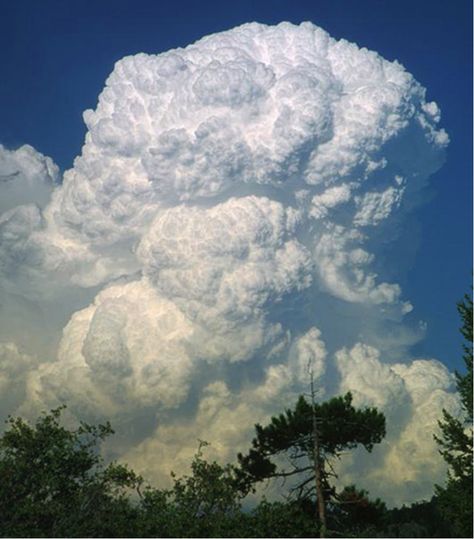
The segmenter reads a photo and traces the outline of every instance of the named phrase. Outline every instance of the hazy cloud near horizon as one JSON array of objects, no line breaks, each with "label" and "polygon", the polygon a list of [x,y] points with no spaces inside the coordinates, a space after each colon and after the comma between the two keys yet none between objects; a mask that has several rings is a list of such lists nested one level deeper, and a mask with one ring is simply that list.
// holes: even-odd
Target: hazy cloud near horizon
[{"label": "hazy cloud near horizon", "polygon": [[369,457],[360,450],[348,455],[340,468],[341,480],[354,482],[391,503],[407,502],[431,495],[434,481],[442,481],[445,471],[432,437],[443,407],[456,413],[459,408],[452,374],[434,358],[410,358],[410,346],[423,336],[423,322],[409,325],[403,319],[413,308],[398,284],[383,277],[403,271],[403,258],[391,259],[386,245],[396,247],[407,215],[416,212],[432,174],[442,165],[449,136],[438,126],[441,114],[436,104],[425,102],[425,91],[401,65],[343,40],[337,41],[313,24],[267,26],[254,23],[206,37],[191,46],[157,55],[140,54],[119,60],[99,97],[97,108],[83,113],[88,129],[82,153],[60,179],[54,162],[27,145],[15,151],[0,146],[0,386],[3,410],[34,417],[39,410],[67,403],[69,416],[92,421],[110,419],[118,432],[108,451],[158,481],[186,468],[200,438],[210,442],[209,455],[228,462],[249,445],[254,424],[287,407],[308,387],[308,363],[313,367],[321,398],[351,390],[358,405],[375,405],[385,412],[389,426],[386,440]]}]

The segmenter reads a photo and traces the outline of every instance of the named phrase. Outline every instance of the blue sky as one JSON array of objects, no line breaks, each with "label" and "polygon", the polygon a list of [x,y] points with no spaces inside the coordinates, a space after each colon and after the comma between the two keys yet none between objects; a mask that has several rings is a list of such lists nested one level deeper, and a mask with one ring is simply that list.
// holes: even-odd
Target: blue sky
[{"label": "blue sky", "polygon": [[203,36],[254,20],[271,24],[286,20],[297,23],[308,19],[328,31],[333,37],[346,39],[375,50],[389,60],[397,59],[428,89],[428,99],[437,101],[442,111],[442,125],[451,137],[446,164],[432,179],[434,199],[416,212],[420,227],[419,247],[411,268],[401,280],[405,294],[416,307],[411,316],[428,321],[428,337],[414,348],[415,355],[437,357],[453,368],[461,368],[459,324],[455,303],[470,286],[472,265],[472,123],[472,5],[468,0],[446,1],[317,0],[212,2],[100,1],[17,1],[3,4],[1,28],[0,142],[12,149],[26,142],[54,159],[62,169],[69,168],[75,156],[79,154],[85,132],[82,113],[86,108],[94,108],[100,91],[115,62],[123,56],[140,52],[157,53],[192,42]]}]

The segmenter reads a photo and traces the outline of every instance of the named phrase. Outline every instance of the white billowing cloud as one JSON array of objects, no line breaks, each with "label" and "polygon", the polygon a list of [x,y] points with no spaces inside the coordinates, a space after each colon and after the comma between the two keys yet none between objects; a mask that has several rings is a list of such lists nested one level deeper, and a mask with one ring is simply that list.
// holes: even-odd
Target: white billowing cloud
[{"label": "white billowing cloud", "polygon": [[367,270],[374,259],[374,255],[362,248],[366,236],[359,230],[355,228],[349,228],[339,225],[328,224],[326,230],[320,237],[315,248],[315,258],[317,262],[317,270],[322,287],[333,295],[349,302],[392,305],[399,308],[401,313],[409,312],[412,308],[409,303],[400,301],[401,290],[399,284],[377,283],[377,273]]},{"label": "white billowing cloud", "polygon": [[[52,194],[59,184],[59,170],[52,160],[38,152],[30,146],[25,145],[16,150],[9,150],[0,145],[0,341],[15,341],[21,349],[36,356],[52,353],[51,344],[55,339],[59,330],[58,322],[64,323],[71,314],[71,292],[65,290],[58,275],[51,276],[44,261],[55,251],[49,236],[44,242],[40,237],[40,233],[45,227],[45,221],[42,209],[47,206]],[[46,300],[54,295],[68,300],[68,307],[38,305],[37,299]],[[63,282],[69,289],[70,285],[69,276]],[[72,301],[73,306],[78,302]]]},{"label": "white billowing cloud", "polygon": [[[442,165],[448,137],[438,126],[440,115],[437,104],[425,102],[425,91],[401,65],[343,40],[337,41],[313,24],[267,26],[253,23],[207,37],[190,46],[156,55],[138,54],[118,61],[94,109],[83,113],[88,130],[82,152],[58,184],[56,165],[27,146],[13,152],[0,148],[0,188],[5,209],[0,220],[0,323],[22,346],[50,335],[44,354],[21,372],[26,396],[18,411],[27,415],[66,402],[71,416],[87,419],[111,418],[120,433],[112,451],[158,479],[188,463],[198,437],[212,441],[215,454],[226,461],[249,444],[253,423],[287,407],[308,385],[310,370],[316,378],[321,399],[350,388],[359,402],[381,407],[390,422],[390,444],[382,445],[367,477],[394,477],[411,442],[418,452],[408,475],[422,485],[413,496],[399,480],[391,498],[407,501],[429,494],[429,482],[442,468],[431,439],[414,440],[419,407],[413,404],[420,395],[435,399],[426,429],[432,428],[443,406],[454,408],[450,375],[437,363],[388,364],[383,355],[391,347],[390,359],[400,356],[419,333],[403,326],[403,316],[412,309],[398,284],[385,281],[379,238],[396,239],[404,214],[416,207],[430,175]],[[436,464],[422,482],[417,470],[422,468],[421,455]],[[356,456],[343,472],[349,477],[365,462]],[[14,313],[17,329],[9,320]]]},{"label": "white billowing cloud", "polygon": [[64,330],[56,362],[43,364],[30,375],[28,382],[31,400],[35,408],[48,406],[52,403],[68,402],[76,410],[81,410],[86,417],[93,417],[103,414],[115,417],[125,409],[131,411],[139,407],[174,408],[186,398],[193,373],[193,366],[185,344],[192,331],[192,325],[172,303],[157,295],[156,291],[146,282],[137,281],[112,286],[99,294],[92,305],[74,314]]},{"label": "white billowing cloud", "polygon": [[[169,469],[179,473],[187,471],[197,447],[197,440],[205,440],[211,443],[206,452],[206,458],[217,459],[222,462],[233,462],[238,451],[246,452],[254,435],[254,425],[258,422],[264,424],[275,411],[281,411],[292,404],[300,391],[303,384],[308,385],[308,366],[312,369],[315,383],[319,387],[323,385],[326,356],[326,350],[317,328],[311,328],[306,334],[296,340],[290,353],[288,363],[275,365],[268,367],[260,384],[247,386],[240,391],[231,391],[230,386],[222,380],[210,383],[202,388],[198,406],[193,416],[180,421],[159,424],[154,434],[128,452],[124,458],[138,469],[150,471],[155,481],[165,484],[169,481]],[[164,464],[160,467],[154,467],[152,463],[158,459]]]},{"label": "white billowing cloud", "polygon": [[17,206],[31,203],[43,208],[49,200],[53,188],[58,181],[59,169],[50,158],[43,155],[27,144],[15,151],[11,151],[0,145],[0,187],[1,191],[0,204],[0,215],[6,211]]},{"label": "white billowing cloud", "polygon": [[402,470],[397,479],[398,486],[405,489],[404,496],[399,494],[400,498],[407,497],[410,490],[415,491],[419,497],[431,486],[434,476],[441,485],[445,477],[444,463],[438,458],[437,452],[439,448],[433,438],[433,433],[438,433],[439,410],[445,409],[455,416],[460,413],[460,402],[458,396],[452,393],[454,382],[454,376],[448,372],[445,366],[434,360],[417,360],[409,365],[394,365],[392,369],[401,376],[411,396],[413,415],[402,432],[397,444],[392,447],[386,459],[388,469],[397,469]]},{"label": "white billowing cloud", "polygon": [[[30,146],[26,144],[13,152],[0,145],[0,285],[0,290],[4,281],[9,283],[3,286],[10,291],[15,287],[16,281],[21,280],[21,274],[26,274],[31,266],[42,266],[42,254],[33,236],[37,230],[41,229],[44,223],[41,209],[49,202],[54,188],[58,185],[59,169],[50,158],[43,155]],[[22,289],[23,283],[18,287]]]},{"label": "white billowing cloud", "polygon": [[404,403],[407,399],[407,390],[400,376],[394,372],[393,367],[380,361],[380,354],[378,350],[369,346],[358,343],[350,350],[342,349],[336,353],[335,360],[341,376],[340,392],[352,391],[355,403],[360,406],[375,406],[383,410],[388,416],[389,421],[399,408],[406,408]]},{"label": "white billowing cloud", "polygon": [[[360,450],[342,464],[342,479],[344,483],[357,481],[374,495],[381,496],[390,504],[402,504],[412,496],[416,499],[420,499],[432,492],[434,482],[442,483],[446,473],[443,461],[439,458],[438,447],[433,437],[438,431],[438,422],[441,410],[445,409],[456,416],[460,411],[459,397],[453,393],[455,382],[454,376],[437,360],[416,360],[408,364],[382,364],[380,352],[372,347],[358,343],[351,350],[343,349],[337,353],[335,359],[341,375],[340,392],[351,391],[356,406],[375,406],[385,414],[387,423],[387,436],[380,445],[375,447],[371,456]],[[385,491],[383,485],[391,484],[390,492]],[[363,479],[357,476],[363,469]]]},{"label": "white billowing cloud", "polygon": [[0,342],[0,405],[3,412],[6,415],[14,411],[25,395],[25,382],[28,371],[34,367],[37,360],[17,348],[17,344],[10,342]]},{"label": "white billowing cloud", "polygon": [[398,188],[390,187],[382,192],[369,192],[364,195],[362,199],[356,200],[360,208],[354,218],[355,224],[361,226],[375,226],[381,221],[388,217],[392,212],[394,208],[400,205],[402,199],[404,188],[402,187]]},{"label": "white billowing cloud", "polygon": [[[331,215],[340,226],[350,219],[353,225],[365,226],[387,220],[403,199],[399,178],[416,189],[441,162],[447,135],[435,129],[439,116],[436,106],[424,103],[424,89],[399,64],[387,62],[376,54],[342,41],[337,42],[320,29],[308,23],[296,27],[285,23],[273,28],[254,24],[203,39],[192,46],[155,56],[142,54],[120,60],[111,74],[95,111],[89,110],[83,114],[89,129],[82,154],[65,176],[45,214],[51,229],[60,234],[54,239],[59,251],[62,240],[68,244],[65,263],[76,282],[88,286],[141,269],[133,256],[133,248],[162,209],[184,202],[212,205],[232,196],[262,192],[290,203],[298,189],[309,189],[315,202],[312,211],[304,211],[306,220],[343,204],[343,215]],[[407,160],[407,149],[416,140],[417,160]],[[379,179],[376,191],[370,184]],[[74,257],[73,252],[88,249]]]},{"label": "white billowing cloud", "polygon": [[[294,341],[293,347],[289,356],[289,366],[293,373],[293,375],[300,384],[308,384],[312,374],[315,381],[322,379],[326,369],[326,361],[327,353],[325,344],[321,337],[321,331],[317,328],[313,326],[310,330]],[[318,397],[320,398],[325,387],[319,387]]]},{"label": "white billowing cloud", "polygon": [[214,323],[220,315],[234,319],[245,320],[260,311],[271,301],[280,301],[285,294],[307,288],[311,283],[311,254],[294,237],[296,220],[291,207],[286,208],[281,204],[263,197],[232,198],[209,209],[189,208],[181,205],[161,213],[142,240],[137,252],[146,271],[162,294],[174,299],[191,317],[208,318]]},{"label": "white billowing cloud", "polygon": [[312,198],[312,206],[310,212],[310,216],[319,219],[326,218],[331,209],[350,200],[351,198],[351,190],[349,184],[343,184],[334,187],[330,187],[320,194],[316,195]]}]

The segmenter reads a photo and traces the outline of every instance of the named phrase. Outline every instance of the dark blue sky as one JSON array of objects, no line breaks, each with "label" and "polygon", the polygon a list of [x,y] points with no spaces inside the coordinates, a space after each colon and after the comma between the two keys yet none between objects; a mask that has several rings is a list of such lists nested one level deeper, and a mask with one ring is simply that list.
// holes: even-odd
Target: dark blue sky
[{"label": "dark blue sky", "polygon": [[80,151],[85,131],[81,112],[94,106],[115,61],[126,55],[141,52],[156,53],[192,42],[205,35],[251,21],[275,23],[285,20],[297,23],[308,19],[328,31],[335,38],[344,38],[376,51],[389,60],[398,59],[428,90],[428,99],[437,101],[442,111],[442,124],[451,137],[447,163],[432,179],[436,194],[432,201],[418,212],[417,217],[421,225],[421,242],[413,265],[402,281],[405,294],[415,305],[413,317],[426,320],[429,324],[427,338],[414,349],[418,355],[436,357],[453,367],[461,368],[459,325],[455,304],[469,288],[472,276],[472,6],[471,0],[356,0],[192,1],[96,0],[92,1],[16,0],[3,3],[0,25],[0,142],[12,149],[26,142],[53,159],[64,169],[70,167],[74,158]]}]

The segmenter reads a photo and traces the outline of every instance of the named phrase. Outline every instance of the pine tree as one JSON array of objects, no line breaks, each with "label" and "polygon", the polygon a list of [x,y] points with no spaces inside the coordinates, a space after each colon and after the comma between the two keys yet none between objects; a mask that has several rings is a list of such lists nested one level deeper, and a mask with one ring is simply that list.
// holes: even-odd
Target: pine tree
[{"label": "pine tree", "polygon": [[[246,455],[239,454],[240,472],[240,479],[247,488],[252,488],[255,483],[271,478],[294,478],[298,480],[291,489],[291,493],[299,500],[310,500],[317,503],[321,538],[326,532],[325,506],[337,498],[335,490],[330,484],[330,478],[335,475],[331,461],[335,458],[339,458],[342,452],[360,445],[370,452],[375,444],[380,442],[385,434],[385,416],[375,408],[356,409],[352,405],[352,394],[343,395],[321,403],[308,402],[304,396],[300,396],[295,407],[271,419],[267,426],[256,425],[256,436],[252,442],[252,447]],[[281,466],[285,455],[290,463],[290,468]]]},{"label": "pine tree", "polygon": [[457,387],[461,400],[464,414],[463,418],[455,418],[443,409],[443,418],[439,423],[442,435],[434,437],[440,446],[440,452],[449,467],[447,483],[444,487],[436,485],[436,493],[440,509],[442,513],[451,524],[455,534],[464,537],[473,537],[473,531],[472,519],[473,515],[473,383],[473,304],[471,296],[465,295],[464,299],[457,306],[462,322],[460,330],[466,341],[463,345],[464,352],[463,357],[466,368],[465,374],[456,373]]}]

